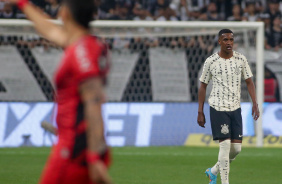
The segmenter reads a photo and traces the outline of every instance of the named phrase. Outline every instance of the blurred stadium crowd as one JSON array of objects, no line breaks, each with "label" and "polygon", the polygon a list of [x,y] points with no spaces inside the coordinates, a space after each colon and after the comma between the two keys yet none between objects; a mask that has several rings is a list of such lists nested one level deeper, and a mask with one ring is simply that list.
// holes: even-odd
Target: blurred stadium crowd
[{"label": "blurred stadium crowd", "polygon": [[[265,49],[271,52],[278,54],[282,57],[279,52],[282,48],[282,0],[94,0],[98,8],[93,15],[93,20],[113,20],[154,21],[248,21],[252,22],[257,21],[263,21],[265,24]],[[206,57],[212,54],[217,45],[217,36],[213,35],[174,38],[174,37],[151,39],[147,38],[143,39],[138,38],[130,39],[120,37],[108,40],[111,49],[117,50],[128,48],[132,51],[141,51],[140,60],[139,64],[143,64],[140,68],[148,67],[147,47],[163,46],[171,48],[180,47],[185,48],[189,78],[191,98],[193,102],[197,100],[197,90],[198,74]],[[31,48],[39,45],[43,46],[43,51],[47,51],[51,47],[57,47],[43,38],[19,38],[8,36],[0,36],[0,45],[10,43],[17,44],[19,48],[27,48],[18,45],[27,45]],[[266,68],[265,77],[265,85],[267,90],[265,91],[266,101],[273,102],[280,101],[280,92],[278,82],[276,76],[271,69]],[[51,19],[57,19],[62,0],[30,0],[34,4],[43,10]],[[0,0],[0,19],[25,19],[25,16],[17,7],[5,2],[5,0]],[[279,68],[278,72],[282,72]],[[249,35],[252,40],[252,35]]]},{"label": "blurred stadium crowd", "polygon": [[[265,25],[265,35],[266,39],[265,48],[277,51],[282,47],[282,34],[281,23],[282,13],[282,2],[279,0],[95,0],[98,8],[96,12],[93,16],[94,19],[105,20],[132,20],[137,21],[141,20],[170,21],[249,21],[264,21]],[[61,0],[30,0],[52,18],[56,19],[58,16],[58,11],[60,7]],[[0,18],[4,19],[25,18],[24,14],[14,6],[5,2],[5,0],[0,0]]]}]

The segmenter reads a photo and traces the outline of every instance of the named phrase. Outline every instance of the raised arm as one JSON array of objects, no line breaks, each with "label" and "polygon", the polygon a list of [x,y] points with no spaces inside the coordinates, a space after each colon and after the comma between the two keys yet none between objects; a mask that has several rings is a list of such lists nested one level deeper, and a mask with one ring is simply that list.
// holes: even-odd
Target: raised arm
[{"label": "raised arm", "polygon": [[90,177],[95,183],[101,183],[110,184],[111,180],[108,174],[105,166],[102,162],[99,157],[106,149],[106,145],[104,135],[104,127],[102,115],[102,104],[105,100],[102,81],[100,78],[92,78],[87,80],[80,85],[80,93],[82,102],[84,106],[84,114],[87,127],[86,133],[87,135],[87,158],[89,167]]},{"label": "raised arm", "polygon": [[205,99],[206,93],[206,89],[207,85],[208,84],[201,82],[198,95],[198,117],[197,119],[199,126],[204,127],[205,123],[206,123],[205,118],[204,111],[203,111]]},{"label": "raised arm", "polygon": [[258,107],[257,101],[256,97],[255,86],[252,80],[252,78],[249,78],[245,80],[245,81],[247,85],[248,91],[252,100],[253,104],[252,111],[252,115],[255,121],[256,120],[259,118],[260,114]]},{"label": "raised arm", "polygon": [[55,24],[48,20],[48,16],[44,15],[44,14],[40,9],[28,2],[28,0],[7,0],[7,1],[18,5],[18,6],[28,18],[30,20],[33,22],[36,29],[43,37],[52,42],[53,42],[59,46],[63,46],[62,47],[66,46],[67,42],[67,37],[65,32],[61,26]]}]

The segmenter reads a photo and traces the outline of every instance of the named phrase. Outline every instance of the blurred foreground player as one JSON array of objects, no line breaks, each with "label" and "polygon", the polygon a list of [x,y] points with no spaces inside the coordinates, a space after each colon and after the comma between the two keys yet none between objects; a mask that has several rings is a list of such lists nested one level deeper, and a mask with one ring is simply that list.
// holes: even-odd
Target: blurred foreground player
[{"label": "blurred foreground player", "polygon": [[257,102],[256,100],[255,87],[251,78],[253,76],[245,56],[233,50],[234,35],[232,31],[228,29],[219,30],[218,38],[219,36],[218,42],[220,46],[220,51],[207,58],[204,65],[203,72],[200,78],[201,83],[199,91],[199,101],[198,118],[197,120],[200,127],[205,127],[205,117],[203,109],[206,93],[206,88],[211,78],[212,79],[213,85],[209,99],[211,127],[214,140],[219,140],[219,147],[218,162],[212,168],[208,168],[205,173],[210,179],[210,184],[216,184],[218,171],[220,171],[221,179],[221,184],[229,184],[229,165],[241,151],[242,137],[243,133],[242,128],[242,120],[240,104],[241,88],[241,76],[243,77],[247,85],[248,91],[253,102],[252,113],[254,120],[258,119],[260,115]]},{"label": "blurred foreground player", "polygon": [[64,0],[58,16],[64,21],[62,27],[49,22],[40,10],[32,5],[26,0],[7,0],[17,4],[18,6],[34,24],[35,27],[42,36],[62,47],[65,48],[64,55],[55,76],[56,94],[56,100],[58,107],[57,121],[59,138],[57,144],[53,149],[40,181],[41,184],[112,184],[111,179],[106,168],[109,164],[109,151],[106,145],[104,135],[104,128],[101,110],[101,106],[105,99],[103,88],[106,75],[108,69],[107,56],[108,56],[106,46],[101,43],[89,33],[89,23],[93,18],[94,0]]}]

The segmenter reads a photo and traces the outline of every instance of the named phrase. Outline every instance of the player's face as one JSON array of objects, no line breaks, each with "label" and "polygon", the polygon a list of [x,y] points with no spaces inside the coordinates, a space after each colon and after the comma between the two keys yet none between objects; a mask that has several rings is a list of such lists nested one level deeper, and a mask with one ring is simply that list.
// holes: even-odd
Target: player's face
[{"label": "player's face", "polygon": [[233,49],[234,39],[233,33],[225,33],[221,35],[218,41],[220,46],[221,46],[221,50],[226,52],[229,53],[227,52],[232,52]]}]

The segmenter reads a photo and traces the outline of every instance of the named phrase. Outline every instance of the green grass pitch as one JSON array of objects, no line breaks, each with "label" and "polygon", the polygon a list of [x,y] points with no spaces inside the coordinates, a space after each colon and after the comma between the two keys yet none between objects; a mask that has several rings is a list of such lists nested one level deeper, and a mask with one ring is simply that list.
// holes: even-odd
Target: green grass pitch
[{"label": "green grass pitch", "polygon": [[[109,171],[116,184],[208,184],[208,179],[204,173],[205,169],[215,164],[217,158],[218,148],[209,148],[187,147],[149,147],[139,148],[133,147],[113,148],[113,165]],[[282,184],[282,148],[243,148],[242,152],[231,165],[230,182],[232,184]],[[0,148],[0,184],[36,184],[38,180],[45,162],[50,151],[50,148]],[[218,176],[218,178],[218,184],[220,181]]]}]

